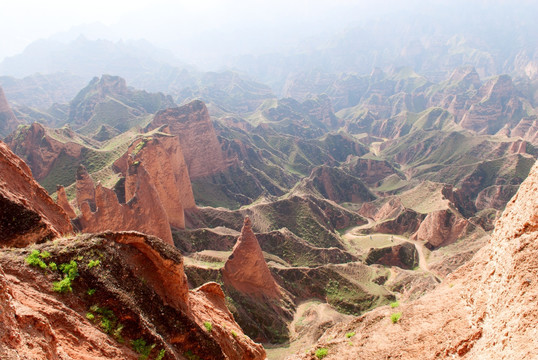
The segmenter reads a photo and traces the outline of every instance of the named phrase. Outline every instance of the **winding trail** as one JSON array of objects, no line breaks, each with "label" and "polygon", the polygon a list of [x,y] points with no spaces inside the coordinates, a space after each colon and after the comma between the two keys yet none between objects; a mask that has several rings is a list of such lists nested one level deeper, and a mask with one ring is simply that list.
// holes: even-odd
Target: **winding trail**
[{"label": "winding trail", "polygon": [[418,241],[409,239],[405,237],[399,235],[385,234],[381,234],[355,235],[354,233],[359,230],[370,228],[375,222],[373,219],[363,216],[368,222],[367,224],[361,225],[347,230],[342,236],[346,240],[348,241],[366,236],[373,235],[380,235],[391,236],[394,241],[396,241],[395,244],[406,242],[412,243],[415,247],[417,251],[419,259],[419,268],[435,277],[437,281],[441,282],[443,280],[438,275],[431,271],[426,259],[425,252],[425,248],[424,244]]}]

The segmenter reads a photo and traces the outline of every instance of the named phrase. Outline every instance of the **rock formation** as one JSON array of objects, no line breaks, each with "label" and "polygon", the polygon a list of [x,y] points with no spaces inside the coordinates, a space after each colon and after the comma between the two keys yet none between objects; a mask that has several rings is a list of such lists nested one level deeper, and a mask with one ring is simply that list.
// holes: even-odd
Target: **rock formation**
[{"label": "rock formation", "polygon": [[419,256],[415,246],[408,242],[404,242],[404,243],[392,246],[381,248],[374,248],[369,251],[364,262],[368,265],[375,264],[379,264],[390,267],[397,266],[403,269],[413,269],[419,265]]},{"label": "rock formation", "polygon": [[82,210],[83,203],[87,203],[92,211],[95,211],[96,207],[95,200],[95,190],[94,183],[84,166],[80,165],[77,170],[76,177],[76,200],[78,208]]},{"label": "rock formation", "polygon": [[223,154],[207,109],[203,102],[196,100],[186,105],[176,108],[171,108],[158,112],[152,121],[145,129],[149,131],[164,125],[168,125],[168,131],[173,135],[179,136],[181,146],[191,180],[219,173],[223,171],[227,166]]},{"label": "rock formation", "polygon": [[[451,274],[432,292],[417,300],[399,307],[396,311],[387,307],[382,307],[346,323],[340,324],[327,331],[313,349],[324,347],[329,349],[326,359],[354,359],[358,356],[371,359],[384,359],[388,358],[411,359],[455,358],[468,359],[519,359],[534,358],[537,347],[535,332],[538,316],[536,301],[538,294],[538,284],[535,280],[538,275],[538,198],[538,164],[535,164],[528,177],[522,184],[518,192],[508,204],[503,214],[496,224],[495,229],[487,245],[476,254],[472,260]],[[314,349],[303,355],[292,356],[288,359],[314,359]],[[394,324],[391,320],[391,313],[400,312],[401,317]],[[344,335],[351,331],[356,333],[351,344]]]},{"label": "rock formation", "polygon": [[232,253],[226,262],[222,273],[225,284],[229,285],[241,292],[247,294],[254,296],[264,296],[268,298],[274,298],[279,297],[280,291],[278,286],[271,274],[263,256],[261,248],[251,227],[251,220],[246,216],[241,233],[233,249]]},{"label": "rock formation", "polygon": [[16,129],[20,122],[15,115],[12,110],[8,103],[3,90],[0,86],[0,138],[5,136],[9,134]]},{"label": "rock formation", "polygon": [[0,142],[0,232],[2,236],[0,242],[0,247],[12,246],[17,247],[23,247],[29,244],[39,242],[72,232],[73,228],[66,213],[56,204],[52,200],[45,191],[33,178],[30,170],[26,164],[9,149],[5,143]]},{"label": "rock formation", "polygon": [[[159,237],[169,244],[173,243],[168,217],[157,192],[148,174],[141,163],[134,162],[129,164],[125,184],[131,184],[134,195],[124,204],[120,204],[114,191],[103,187],[100,183],[94,188],[90,178],[81,170],[79,174],[85,187],[77,186],[77,197],[82,215],[76,219],[82,231],[88,233],[108,230],[117,231],[134,230]],[[95,192],[94,199],[88,194],[82,190],[78,192],[79,188]],[[90,204],[93,199],[95,206],[94,212]]]},{"label": "rock formation", "polygon": [[[39,181],[47,176],[60,157],[64,163],[79,163],[83,146],[75,140],[79,136],[72,131],[66,128],[53,130],[49,130],[39,123],[33,123],[33,124],[19,128],[16,132],[6,138],[6,142],[13,151],[15,153],[26,161],[31,170],[35,179]],[[51,136],[47,131],[52,131],[56,133],[62,133],[66,139],[73,138],[64,142]]]},{"label": "rock formation", "polygon": [[59,185],[57,188],[57,203],[64,211],[70,219],[72,219],[76,218],[76,214],[69,202],[66,194],[65,189],[63,186]]},{"label": "rock formation", "polygon": [[[167,215],[170,225],[177,228],[185,228],[184,209],[192,209],[196,207],[188,171],[177,136],[156,133],[151,136],[137,139],[131,143],[126,153],[113,164],[125,177],[127,170],[127,165],[129,158],[134,162],[138,161],[143,164],[158,194]],[[125,198],[130,199],[134,195],[136,183],[131,181],[125,183]]]},{"label": "rock formation", "polygon": [[509,75],[502,75],[487,82],[479,91],[480,98],[476,100],[462,118],[460,125],[465,128],[473,130],[480,133],[494,134],[508,123],[512,127],[516,125],[521,119],[523,112],[523,105],[516,95],[516,90]]},{"label": "rock formation", "polygon": [[439,210],[428,213],[413,236],[412,239],[426,242],[426,246],[432,249],[448,245],[454,242],[467,232],[469,232],[474,226],[466,219],[457,215],[452,210]]},{"label": "rock formation", "polygon": [[[54,270],[45,271],[25,264],[25,257],[30,251],[0,252],[0,321],[0,358],[5,359],[23,358],[28,359],[83,358],[104,360],[109,358],[134,360],[140,358],[132,342],[144,340],[150,350],[149,358],[155,359],[160,352],[165,354],[164,359],[238,359],[261,360],[266,358],[264,348],[246,337],[225,306],[223,293],[218,284],[208,283],[198,289],[189,291],[183,267],[183,259],[178,250],[154,237],[134,232],[107,232],[93,235],[80,235],[74,238],[61,239],[54,244],[40,246],[37,251],[50,253],[44,261],[58,263],[74,260],[78,265],[77,276],[72,282],[73,291],[67,295],[53,292],[50,283],[62,277]],[[98,267],[88,265],[94,259],[100,253]],[[207,329],[206,323],[211,324],[211,330]],[[94,294],[88,295],[90,286]],[[109,330],[102,324],[108,324]]]}]

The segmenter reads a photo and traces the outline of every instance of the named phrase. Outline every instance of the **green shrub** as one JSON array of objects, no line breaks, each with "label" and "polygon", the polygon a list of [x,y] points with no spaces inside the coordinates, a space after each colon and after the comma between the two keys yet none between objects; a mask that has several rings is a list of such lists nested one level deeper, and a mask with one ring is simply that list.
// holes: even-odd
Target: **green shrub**
[{"label": "green shrub", "polygon": [[212,331],[212,323],[207,321],[203,323],[205,324],[204,325],[207,331],[210,332]]},{"label": "green shrub", "polygon": [[57,265],[56,263],[52,262],[51,261],[48,265],[49,269],[53,270],[51,271],[56,271],[58,270]]},{"label": "green shrub", "polygon": [[64,279],[58,282],[53,282],[53,291],[61,293],[70,292],[72,292],[71,281],[71,280],[67,275]]},{"label": "green shrub", "polygon": [[393,302],[390,304],[391,308],[395,308],[399,306],[400,305],[398,301],[394,301],[396,302]]},{"label": "green shrub", "polygon": [[91,296],[95,294],[96,290],[97,289],[88,289],[87,294],[87,295]]},{"label": "green shrub", "polygon": [[91,321],[93,321],[95,318],[94,314],[93,314],[89,312],[87,313],[86,314],[86,318]]},{"label": "green shrub", "polygon": [[318,359],[323,359],[328,353],[328,349],[326,348],[321,348],[316,350],[315,355]]},{"label": "green shrub", "polygon": [[100,260],[98,259],[96,260],[90,260],[90,262],[88,264],[88,268],[92,268],[96,266],[99,266],[100,264]]},{"label": "green shrub", "polygon": [[78,265],[75,260],[71,260],[69,263],[65,263],[60,265],[59,267],[62,272],[62,273],[66,274],[66,276],[72,280],[74,280],[78,275],[79,277],[78,269]]},{"label": "green shrub", "polygon": [[237,331],[236,333],[233,329],[231,332],[231,333],[234,338],[238,336]]},{"label": "green shrub", "polygon": [[[47,264],[46,264],[40,259],[43,258],[38,250],[33,250],[30,255],[25,258],[25,261],[28,265],[41,268],[41,269],[45,269],[47,268]],[[44,252],[45,257],[50,257],[50,253],[46,252]]]},{"label": "green shrub", "polygon": [[165,349],[161,349],[158,355],[155,359],[156,360],[162,360],[164,358],[166,351]]},{"label": "green shrub", "polygon": [[391,319],[392,323],[397,323],[401,317],[402,313],[400,312],[396,313],[391,314]]},{"label": "green shrub", "polygon": [[149,345],[148,345],[144,339],[141,338],[131,341],[131,345],[132,345],[134,351],[140,354],[139,360],[144,360],[148,359],[149,355],[153,349],[156,345],[155,344]]},{"label": "green shrub", "polygon": [[354,336],[356,333],[354,332],[349,332],[345,334],[346,338],[350,338]]}]

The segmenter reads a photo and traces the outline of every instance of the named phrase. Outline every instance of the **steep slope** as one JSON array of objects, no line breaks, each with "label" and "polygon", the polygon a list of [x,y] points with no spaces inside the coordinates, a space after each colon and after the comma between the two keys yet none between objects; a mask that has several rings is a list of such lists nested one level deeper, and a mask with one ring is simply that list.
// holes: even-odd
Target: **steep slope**
[{"label": "steep slope", "polygon": [[189,174],[192,180],[221,172],[228,166],[225,160],[207,109],[204,103],[200,101],[193,101],[190,103],[178,108],[172,108],[161,111],[157,113],[151,122],[146,128],[147,131],[166,125],[170,134],[178,136],[188,168]]},{"label": "steep slope", "polygon": [[30,170],[24,162],[9,150],[5,143],[0,142],[0,232],[2,236],[0,247],[23,247],[33,243],[39,242],[72,232],[73,230],[68,217],[61,207],[55,204],[45,191],[33,178]]},{"label": "steep slope", "polygon": [[279,297],[280,291],[265,262],[261,248],[252,230],[249,217],[246,217],[240,234],[230,256],[226,262],[222,271],[224,283],[243,293],[253,296],[263,296],[269,298]]},{"label": "steep slope", "polygon": [[79,92],[69,105],[68,123],[79,132],[86,135],[96,134],[102,124],[110,126],[123,133],[134,126],[146,126],[149,115],[156,113],[159,110],[174,106],[173,99],[160,93],[149,93],[127,87],[125,80],[118,76],[102,75],[101,78],[94,77],[87,86]]},{"label": "steep slope", "polygon": [[[170,225],[177,228],[185,228],[184,209],[191,209],[196,206],[193,194],[188,171],[178,137],[162,133],[155,133],[135,139],[130,145],[126,153],[113,164],[115,170],[126,176],[129,161],[134,162],[142,162],[158,194],[167,215]],[[125,198],[129,199],[133,197],[135,191],[134,182],[127,182],[125,188]]]},{"label": "steep slope", "polygon": [[[83,180],[77,180],[77,183],[84,181],[85,186],[77,186],[77,197],[82,214],[76,219],[76,223],[80,230],[87,233],[98,232],[106,230],[120,231],[135,230],[159,237],[169,244],[173,243],[168,217],[156,189],[142,163],[136,163],[131,161],[126,172],[126,183],[132,191],[132,197],[128,198],[126,204],[121,204],[113,190],[103,187],[99,182],[94,190],[93,183],[87,174],[79,170],[79,177]],[[92,199],[96,206],[92,210]],[[89,195],[85,190],[90,190]],[[92,190],[95,196],[92,198]]]},{"label": "steep slope", "polygon": [[[535,298],[538,294],[538,288],[532,280],[536,275],[538,212],[538,203],[535,194],[538,189],[538,165],[535,165],[515,196],[508,204],[493,233],[490,241],[470,262],[449,276],[439,288],[416,301],[406,304],[397,310],[398,315],[390,319],[396,311],[388,308],[380,308],[344,324],[340,324],[327,331],[315,348],[327,348],[327,359],[354,359],[358,356],[374,359],[385,359],[389,357],[408,359],[422,358],[426,359],[459,357],[465,359],[488,358],[533,358],[537,347],[534,335],[535,328],[534,323],[537,316]],[[315,359],[314,349],[307,354],[292,356],[288,359]],[[356,334],[350,340],[344,335],[349,332]]]},{"label": "steep slope", "polygon": [[0,138],[2,138],[9,134],[16,129],[20,122],[15,115],[12,110],[6,98],[2,87],[0,87]]}]

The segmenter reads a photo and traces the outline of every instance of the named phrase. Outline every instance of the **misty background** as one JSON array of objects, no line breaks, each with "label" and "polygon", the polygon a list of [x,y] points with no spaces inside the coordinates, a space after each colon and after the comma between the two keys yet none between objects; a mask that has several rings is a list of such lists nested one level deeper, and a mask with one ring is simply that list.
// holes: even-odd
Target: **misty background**
[{"label": "misty background", "polygon": [[154,1],[109,1],[99,0],[89,3],[56,0],[46,2],[27,0],[3,5],[0,28],[4,35],[0,40],[0,83],[5,86],[6,76],[20,78],[36,74],[64,73],[80,77],[76,86],[104,73],[125,77],[130,85],[153,91],[167,91],[175,83],[182,81],[188,85],[200,80],[200,72],[231,70],[246,78],[267,84],[276,95],[286,95],[286,82],[309,73],[309,79],[342,73],[369,74],[375,67],[385,71],[406,66],[434,81],[446,79],[455,67],[467,65],[474,66],[482,78],[502,73],[518,76],[535,77],[538,71],[538,26],[536,20],[538,5],[535,1],[374,1],[325,0],[299,1],[229,1],[207,0],[194,2],[162,0]]}]

